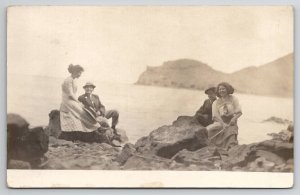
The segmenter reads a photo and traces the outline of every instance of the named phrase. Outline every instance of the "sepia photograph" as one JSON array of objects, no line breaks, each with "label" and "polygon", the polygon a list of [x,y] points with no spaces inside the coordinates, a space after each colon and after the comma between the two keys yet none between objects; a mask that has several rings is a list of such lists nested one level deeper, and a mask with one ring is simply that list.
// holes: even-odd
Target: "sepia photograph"
[{"label": "sepia photograph", "polygon": [[294,161],[294,22],[292,6],[12,6],[7,8],[7,185],[13,188],[48,187],[156,187],[160,188],[179,187],[195,188],[200,187],[234,187],[287,188],[293,186]]}]

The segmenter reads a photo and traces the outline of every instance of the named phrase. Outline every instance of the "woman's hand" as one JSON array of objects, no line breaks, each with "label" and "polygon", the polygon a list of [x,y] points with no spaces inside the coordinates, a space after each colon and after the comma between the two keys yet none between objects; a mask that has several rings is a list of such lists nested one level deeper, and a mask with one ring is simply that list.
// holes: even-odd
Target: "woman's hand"
[{"label": "woman's hand", "polygon": [[97,116],[101,116],[101,112],[99,111],[97,111],[96,114]]},{"label": "woman's hand", "polygon": [[229,124],[229,125],[233,126],[231,125],[236,125],[237,121],[237,120],[242,114],[243,113],[239,112],[235,114],[234,115]]},{"label": "woman's hand", "polygon": [[237,122],[237,118],[233,117],[229,123],[230,126],[232,126],[236,124]]}]

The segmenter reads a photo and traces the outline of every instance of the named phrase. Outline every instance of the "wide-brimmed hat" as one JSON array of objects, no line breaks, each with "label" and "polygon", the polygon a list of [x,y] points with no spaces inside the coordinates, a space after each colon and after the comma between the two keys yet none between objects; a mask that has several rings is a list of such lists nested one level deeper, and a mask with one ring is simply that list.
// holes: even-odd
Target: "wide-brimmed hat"
[{"label": "wide-brimmed hat", "polygon": [[212,91],[216,93],[216,87],[210,87],[205,90],[205,94],[208,94],[209,91]]},{"label": "wide-brimmed hat", "polygon": [[88,86],[92,86],[93,88],[97,87],[91,82],[88,82],[82,87],[85,88]]}]

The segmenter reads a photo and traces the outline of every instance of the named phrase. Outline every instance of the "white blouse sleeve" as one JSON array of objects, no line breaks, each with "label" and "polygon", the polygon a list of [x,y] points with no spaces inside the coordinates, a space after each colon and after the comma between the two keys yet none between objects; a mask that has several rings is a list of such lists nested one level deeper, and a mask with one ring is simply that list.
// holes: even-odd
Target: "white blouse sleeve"
[{"label": "white blouse sleeve", "polygon": [[238,100],[235,96],[231,96],[233,97],[233,101],[234,111],[235,114],[243,112],[242,111],[242,110]]}]

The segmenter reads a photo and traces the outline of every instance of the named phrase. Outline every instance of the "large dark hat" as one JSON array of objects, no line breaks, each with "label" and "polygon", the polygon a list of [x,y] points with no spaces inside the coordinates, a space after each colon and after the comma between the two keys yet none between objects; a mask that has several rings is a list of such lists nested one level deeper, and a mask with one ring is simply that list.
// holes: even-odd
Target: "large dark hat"
[{"label": "large dark hat", "polygon": [[88,82],[82,87],[85,88],[88,86],[92,86],[93,88],[97,87],[91,82]]},{"label": "large dark hat", "polygon": [[210,87],[205,90],[205,94],[208,94],[209,91],[212,91],[216,93],[216,87]]}]

